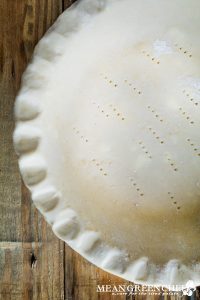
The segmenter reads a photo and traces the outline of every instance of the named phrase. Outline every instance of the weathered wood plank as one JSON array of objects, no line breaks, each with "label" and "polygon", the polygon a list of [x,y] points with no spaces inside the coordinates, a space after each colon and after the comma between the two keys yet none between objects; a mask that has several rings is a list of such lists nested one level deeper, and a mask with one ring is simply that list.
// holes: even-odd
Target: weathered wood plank
[{"label": "weathered wood plank", "polygon": [[63,10],[67,9],[70,5],[74,3],[76,0],[63,0]]},{"label": "weathered wood plank", "polygon": [[[97,293],[97,285],[102,285],[117,284],[115,285],[124,284],[129,284],[128,282],[120,278],[103,271],[96,267],[92,264],[88,262],[78,254],[71,249],[67,246],[65,246],[65,255],[66,259],[65,262],[65,279],[66,299],[74,300],[76,299],[83,300],[87,299],[90,300],[110,300],[116,298],[110,294],[112,293]],[[124,300],[125,296],[118,295],[116,299]]]},{"label": "weathered wood plank", "polygon": [[62,253],[64,249],[62,242],[55,243],[54,237],[48,239],[50,240],[39,243],[11,243],[0,248],[0,264],[1,268],[0,275],[0,299],[54,299],[59,300],[64,299],[64,292],[63,270],[64,270]]},{"label": "weathered wood plank", "polygon": [[21,75],[31,57],[35,45],[47,29],[62,11],[63,4],[61,0],[22,0],[18,1],[4,0],[0,2],[1,17],[0,22],[0,94],[1,92],[0,102],[0,189],[0,299],[4,300],[9,299],[13,300],[24,299],[64,299],[64,243],[58,240],[53,234],[50,228],[31,203],[29,193],[21,181],[18,169],[17,160],[12,144],[12,133],[14,128],[13,109],[14,99],[19,88]]}]

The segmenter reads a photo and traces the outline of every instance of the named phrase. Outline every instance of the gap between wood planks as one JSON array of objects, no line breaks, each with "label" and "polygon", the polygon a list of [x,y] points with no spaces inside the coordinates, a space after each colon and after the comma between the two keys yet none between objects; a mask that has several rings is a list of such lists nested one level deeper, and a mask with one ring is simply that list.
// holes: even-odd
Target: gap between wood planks
[{"label": "gap between wood planks", "polygon": [[[10,249],[10,250],[18,248],[31,249],[39,246],[39,247],[44,243],[40,242],[13,242],[5,241],[1,241],[0,244],[0,249]],[[47,243],[46,241],[45,243]]]}]

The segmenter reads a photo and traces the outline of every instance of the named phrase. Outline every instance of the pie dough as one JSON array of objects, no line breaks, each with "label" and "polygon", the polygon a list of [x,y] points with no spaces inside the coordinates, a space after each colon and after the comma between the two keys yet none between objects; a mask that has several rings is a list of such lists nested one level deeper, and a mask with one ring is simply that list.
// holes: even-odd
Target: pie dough
[{"label": "pie dough", "polygon": [[200,199],[200,116],[200,0],[122,0],[81,0],[62,14],[36,47],[33,59],[23,76],[21,89],[16,101],[15,112],[17,123],[14,135],[15,150],[20,154],[19,165],[25,183],[31,190],[34,203],[52,226],[56,235],[94,264],[125,279],[144,284],[185,284],[191,279],[196,285],[200,285],[200,221],[199,217]]}]

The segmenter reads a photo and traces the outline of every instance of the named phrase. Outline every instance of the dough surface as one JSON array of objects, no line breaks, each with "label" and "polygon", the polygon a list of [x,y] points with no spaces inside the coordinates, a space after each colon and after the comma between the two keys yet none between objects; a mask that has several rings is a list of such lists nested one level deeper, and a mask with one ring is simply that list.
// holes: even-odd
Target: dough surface
[{"label": "dough surface", "polygon": [[[20,167],[25,181],[33,193],[33,200],[51,224],[55,233],[88,259],[99,266],[127,279],[145,283],[179,283],[184,284],[190,279],[199,285],[200,233],[199,209],[200,205],[200,144],[199,140],[200,124],[199,114],[200,110],[200,2],[196,0],[147,0],[125,0],[89,1],[81,0],[60,17],[51,30],[40,42],[36,48],[34,58],[24,75],[22,88],[17,100],[16,111],[18,122],[14,137],[16,148],[22,155],[20,159]],[[142,267],[138,275],[128,269],[136,270],[135,261]],[[109,257],[102,262],[98,255],[103,257],[106,252]],[[34,129],[27,128],[26,118]],[[43,162],[39,161],[42,156]]]}]

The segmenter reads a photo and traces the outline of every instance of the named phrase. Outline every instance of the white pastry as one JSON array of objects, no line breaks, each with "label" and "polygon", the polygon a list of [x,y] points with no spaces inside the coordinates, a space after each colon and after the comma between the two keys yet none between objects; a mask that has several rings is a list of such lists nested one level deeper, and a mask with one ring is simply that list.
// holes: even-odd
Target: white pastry
[{"label": "white pastry", "polygon": [[108,271],[136,283],[155,284],[185,284],[191,279],[196,285],[200,284],[200,221],[199,217],[200,197],[200,40],[200,0],[122,0],[81,0],[63,13],[35,49],[34,56],[23,77],[21,90],[16,101],[15,113],[17,122],[14,138],[16,150],[20,154],[19,163],[21,172],[25,182],[32,192],[33,200],[59,237],[91,262]]}]

